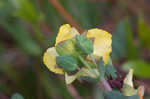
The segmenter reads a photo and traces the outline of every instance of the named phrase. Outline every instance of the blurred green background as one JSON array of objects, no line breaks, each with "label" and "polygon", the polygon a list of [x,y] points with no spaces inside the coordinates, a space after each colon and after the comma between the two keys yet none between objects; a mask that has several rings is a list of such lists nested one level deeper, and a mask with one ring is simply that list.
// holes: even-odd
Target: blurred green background
[{"label": "blurred green background", "polygon": [[140,85],[144,85],[146,90],[145,91],[145,99],[150,99],[150,32],[150,19],[149,21],[150,13],[150,0],[0,0],[0,99],[57,99],[71,99],[75,98],[71,91],[77,90],[79,95],[84,99],[102,99],[99,91],[100,91],[95,83],[89,83],[85,81],[76,81],[73,83],[74,87],[72,86],[68,88],[65,84],[63,76],[56,75],[49,71],[45,66],[42,61],[42,56],[44,52],[49,47],[53,46],[55,42],[55,38],[59,29],[60,25],[68,23],[77,28],[81,32],[88,29],[95,28],[100,28],[112,33],[112,41],[113,39],[112,48],[113,52],[112,53],[113,64],[114,64],[119,74],[125,74],[128,68],[132,67],[134,70],[135,78],[134,82],[136,87]]}]

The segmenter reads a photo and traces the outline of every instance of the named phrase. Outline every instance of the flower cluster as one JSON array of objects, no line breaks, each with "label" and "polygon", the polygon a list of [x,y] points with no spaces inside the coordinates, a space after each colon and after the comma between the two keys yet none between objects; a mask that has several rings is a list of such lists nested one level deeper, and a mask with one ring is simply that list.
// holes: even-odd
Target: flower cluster
[{"label": "flower cluster", "polygon": [[88,30],[87,32],[80,35],[80,34],[73,26],[72,28],[69,24],[65,24],[60,27],[58,34],[56,38],[56,42],[54,47],[48,48],[43,57],[44,64],[48,67],[49,70],[55,73],[62,74],[66,75],[65,76],[66,83],[68,84],[72,83],[75,79],[81,77],[81,76],[85,76],[96,77],[96,75],[99,75],[96,63],[98,62],[100,57],[102,57],[103,60],[105,65],[108,63],[109,56],[112,50],[111,43],[112,45],[112,35],[107,32],[103,30],[96,28]]},{"label": "flower cluster", "polygon": [[100,81],[104,88],[105,89],[107,89],[107,93],[104,96],[108,99],[115,99],[117,98],[112,98],[112,95],[120,97],[116,99],[128,99],[128,95],[132,97],[132,99],[137,99],[137,97],[140,97],[140,99],[143,99],[144,92],[144,88],[145,87],[141,86],[137,89],[134,88],[133,81],[132,82],[133,75],[133,71],[131,68],[124,80],[120,81],[119,82],[121,86],[119,87],[122,93],[114,91],[112,89],[107,81],[111,77],[116,81],[117,74],[116,76],[116,71],[113,67],[112,62],[111,64],[110,54],[112,50],[111,43],[112,45],[112,35],[105,31],[97,28],[91,29],[84,33],[80,34],[75,28],[70,26],[69,24],[65,24],[60,27],[56,40],[55,46],[47,49],[48,50],[44,53],[43,60],[44,64],[48,67],[49,70],[55,73],[65,75],[65,80],[67,85],[68,84],[72,83],[75,79],[84,79],[88,78],[89,82],[91,78],[95,81]]}]

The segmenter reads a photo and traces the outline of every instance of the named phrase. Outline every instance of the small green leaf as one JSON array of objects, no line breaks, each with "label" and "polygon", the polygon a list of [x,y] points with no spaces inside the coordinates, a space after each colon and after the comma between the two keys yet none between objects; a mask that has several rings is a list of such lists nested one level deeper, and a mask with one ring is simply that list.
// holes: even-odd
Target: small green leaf
[{"label": "small green leaf", "polygon": [[85,37],[86,36],[81,35],[77,35],[76,38],[76,45],[78,50],[82,52],[81,53],[85,54],[89,54],[93,52],[93,45],[92,41]]},{"label": "small green leaf", "polygon": [[75,44],[73,39],[69,39],[69,40],[64,41],[60,43],[56,46],[56,50],[59,55],[62,56],[71,56],[69,55],[73,56],[77,56],[77,51],[75,49]]},{"label": "small green leaf", "polygon": [[150,27],[147,27],[149,26],[145,24],[143,20],[139,20],[138,28],[139,30],[138,34],[141,42],[142,42],[142,44],[150,50],[150,42],[149,44],[150,40],[150,34],[149,36],[150,31]]},{"label": "small green leaf", "polygon": [[78,65],[77,61],[72,57],[70,56],[57,56],[56,58],[56,62],[58,66],[63,68],[65,70],[69,72],[73,71],[77,69]]},{"label": "small green leaf", "polygon": [[106,74],[109,74],[107,75],[114,77],[112,78],[116,78],[117,77],[116,72],[116,70],[113,65],[112,62],[111,58],[109,58],[108,64],[106,66]]},{"label": "small green leaf", "polygon": [[144,61],[140,60],[135,60],[133,61],[129,61],[124,64],[123,63],[123,68],[126,72],[127,71],[131,68],[134,70],[134,74],[139,77],[146,78],[150,78],[150,71],[149,73],[150,69],[150,64]]},{"label": "small green leaf", "polygon": [[12,99],[24,99],[22,95],[18,93],[16,93],[12,95],[11,98]]},{"label": "small green leaf", "polygon": [[105,75],[105,67],[104,62],[102,58],[103,57],[100,57],[99,66],[98,65],[99,69],[98,69],[100,74],[100,78],[103,79]]}]

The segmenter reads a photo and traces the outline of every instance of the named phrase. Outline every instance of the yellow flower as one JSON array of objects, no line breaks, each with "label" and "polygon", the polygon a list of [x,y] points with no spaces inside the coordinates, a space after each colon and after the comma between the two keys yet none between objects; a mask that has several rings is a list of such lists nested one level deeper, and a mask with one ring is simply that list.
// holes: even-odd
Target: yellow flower
[{"label": "yellow flower", "polygon": [[63,74],[64,73],[63,69],[57,67],[56,64],[56,56],[58,56],[57,52],[56,51],[55,47],[51,47],[53,48],[48,48],[46,52],[44,54],[43,60],[44,64],[48,67],[49,70],[56,73]]},{"label": "yellow flower", "polygon": [[[48,67],[49,70],[55,73],[62,74],[64,74],[64,70],[62,68],[58,68],[56,64],[56,56],[58,56],[57,51],[56,53],[56,48],[54,47],[50,47],[52,48],[48,48],[48,50],[44,53],[43,60],[44,64]],[[59,30],[58,34],[56,38],[56,41],[55,46],[62,41],[66,40],[70,38],[72,38],[76,35],[79,34],[77,30],[73,27],[72,27],[68,24],[64,24],[66,25],[62,25]]]},{"label": "yellow flower", "polygon": [[[89,38],[94,38],[94,50],[93,55],[100,57],[100,56],[103,57],[104,63],[106,64],[108,63],[108,59],[110,54],[112,50],[111,45],[112,41],[111,37],[113,37],[109,33],[103,30],[96,28],[94,29],[88,30],[87,34],[85,35]],[[65,74],[66,80],[69,84],[70,83],[76,79],[77,77],[76,75],[72,76],[71,77],[66,74],[68,73],[65,73],[63,69],[58,67],[56,64],[56,56],[58,55],[56,51],[55,47],[51,47],[53,48],[49,48],[44,54],[43,59],[44,64],[48,67],[49,70],[55,73],[61,74]],[[61,26],[59,30],[58,34],[56,38],[56,41],[55,46],[59,43],[65,40],[70,39],[74,37],[80,33],[73,27],[72,28],[69,24],[65,24]]]},{"label": "yellow flower", "polygon": [[69,24],[65,24],[61,26],[59,30],[58,34],[56,38],[56,40],[55,47],[59,42],[72,38],[78,34],[80,33],[73,27],[72,28]]},{"label": "yellow flower", "polygon": [[103,58],[104,63],[107,64],[108,62],[109,56],[112,50],[111,43],[112,45],[112,38],[111,34],[110,34],[107,32],[103,30],[96,28],[94,29],[88,30],[87,35],[88,38],[94,38],[94,53],[93,54],[97,56],[102,56]]}]

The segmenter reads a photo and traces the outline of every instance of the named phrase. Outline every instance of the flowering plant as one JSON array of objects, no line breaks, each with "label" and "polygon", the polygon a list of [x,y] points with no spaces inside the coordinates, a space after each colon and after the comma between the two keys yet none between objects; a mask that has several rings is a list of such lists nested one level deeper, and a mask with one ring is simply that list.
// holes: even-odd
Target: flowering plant
[{"label": "flowering plant", "polygon": [[[112,35],[109,33],[103,30],[97,28],[91,29],[81,34],[73,27],[72,28],[69,24],[65,24],[60,27],[56,40],[55,46],[53,47],[48,48],[46,52],[44,53],[43,60],[44,64],[48,67],[49,70],[55,73],[65,75],[65,80],[66,84],[70,84],[76,79],[83,79],[88,81],[101,82],[102,87],[104,87],[105,91],[109,91],[104,95],[106,99],[110,99],[111,98],[107,98],[112,94],[118,95],[118,92],[113,92],[111,86],[108,81],[110,76],[114,79],[116,79],[117,78],[116,71],[113,66],[111,62],[110,54],[112,51],[112,46],[111,48],[112,40]],[[136,99],[134,95],[136,95],[142,99],[144,87],[139,87],[139,89],[134,89],[132,80],[133,70],[131,69],[129,73],[126,77],[123,82],[123,84],[121,87],[122,94],[120,93],[119,92],[120,97],[132,96],[134,96],[133,99]],[[111,99],[117,99],[113,98]],[[116,98],[120,99],[122,98]]]}]

